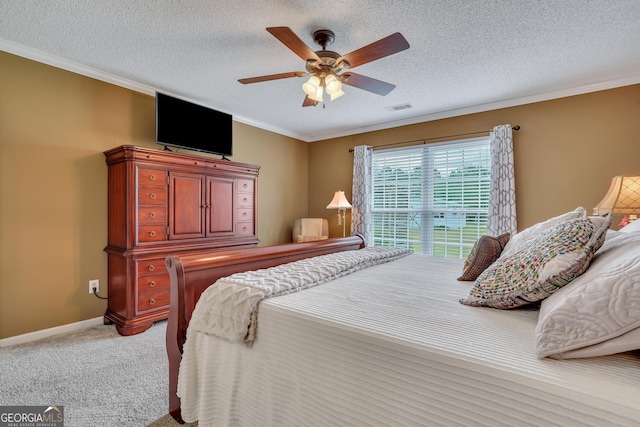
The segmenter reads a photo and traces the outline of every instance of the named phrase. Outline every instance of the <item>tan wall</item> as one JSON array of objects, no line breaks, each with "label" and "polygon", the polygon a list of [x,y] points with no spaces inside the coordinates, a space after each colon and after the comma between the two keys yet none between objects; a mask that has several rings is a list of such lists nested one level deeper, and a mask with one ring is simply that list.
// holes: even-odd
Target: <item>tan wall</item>
[{"label": "tan wall", "polygon": [[309,215],[329,218],[331,237],[340,236],[343,230],[337,226],[334,212],[325,209],[334,191],[342,188],[350,201],[351,195],[353,154],[347,152],[352,147],[365,144],[370,146],[491,129],[498,124],[521,125],[521,130],[514,133],[514,156],[516,175],[516,198],[519,230],[542,220],[582,205],[590,212],[607,191],[611,178],[616,175],[640,175],[640,84],[604,91],[412,125],[312,143],[310,152],[309,185]]},{"label": "tan wall", "polygon": [[[107,304],[88,293],[88,280],[100,279],[102,295],[106,294],[107,274],[107,258],[103,250],[107,241],[107,172],[103,151],[122,144],[130,144],[159,148],[155,143],[155,105],[152,97],[5,53],[0,54],[0,339],[12,336],[102,316]],[[261,165],[259,181],[258,232],[262,246],[289,242],[292,219],[307,215],[308,143],[234,122],[234,161]]]},{"label": "tan wall", "polygon": [[258,234],[261,246],[278,244],[290,242],[292,226],[294,219],[307,216],[308,206],[308,159],[309,147],[308,143],[286,137],[246,125],[236,123],[234,130],[234,160],[261,165],[258,183]]}]

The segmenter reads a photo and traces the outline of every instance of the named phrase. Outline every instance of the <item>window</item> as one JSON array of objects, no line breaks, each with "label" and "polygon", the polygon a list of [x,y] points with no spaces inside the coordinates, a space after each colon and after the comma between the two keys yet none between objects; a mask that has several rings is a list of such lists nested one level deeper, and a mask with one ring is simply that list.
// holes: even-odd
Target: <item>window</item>
[{"label": "window", "polygon": [[372,198],[373,242],[374,246],[408,247],[419,253],[448,257],[463,258],[467,256],[476,240],[486,232],[491,171],[489,137],[469,140],[423,145],[415,147],[374,151],[372,156],[373,168]]}]

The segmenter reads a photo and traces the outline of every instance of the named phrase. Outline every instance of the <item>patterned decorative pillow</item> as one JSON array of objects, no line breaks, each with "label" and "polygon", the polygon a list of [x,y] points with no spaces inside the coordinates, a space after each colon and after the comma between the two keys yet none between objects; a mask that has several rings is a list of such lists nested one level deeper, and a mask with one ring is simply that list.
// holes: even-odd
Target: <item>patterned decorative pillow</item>
[{"label": "patterned decorative pillow", "polygon": [[538,238],[534,239],[525,247],[502,256],[479,276],[467,297],[459,301],[463,304],[473,306],[484,306],[502,309],[514,308],[544,299],[584,272],[587,268],[595,253],[602,245],[611,222],[611,215],[572,220],[561,223],[547,230]]},{"label": "patterned decorative pillow", "polygon": [[539,237],[545,231],[563,222],[574,219],[583,219],[587,217],[587,212],[583,207],[579,207],[574,210],[548,219],[525,229],[513,235],[509,241],[505,246],[503,250],[503,255],[506,255],[510,252],[516,251],[524,247],[533,240]]},{"label": "patterned decorative pillow", "polygon": [[475,243],[471,251],[465,261],[462,274],[457,280],[464,281],[473,281],[485,270],[498,259],[504,248],[510,238],[510,233],[504,233],[497,237],[489,236],[482,236]]}]

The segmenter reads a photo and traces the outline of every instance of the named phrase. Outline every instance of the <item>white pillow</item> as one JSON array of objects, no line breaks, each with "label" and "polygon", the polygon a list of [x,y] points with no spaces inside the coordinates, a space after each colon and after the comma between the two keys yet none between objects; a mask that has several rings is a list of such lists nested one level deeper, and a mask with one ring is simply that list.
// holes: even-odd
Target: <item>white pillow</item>
[{"label": "white pillow", "polygon": [[606,235],[606,239],[605,241],[609,240],[621,234],[620,231],[616,230],[614,230],[608,229]]},{"label": "white pillow", "polygon": [[618,231],[624,233],[629,233],[633,232],[640,231],[640,220],[636,220],[623,227]]},{"label": "white pillow", "polygon": [[640,233],[619,233],[605,241],[586,272],[542,302],[536,332],[536,351],[539,358],[549,357],[559,359],[598,356],[633,350],[640,349]]},{"label": "white pillow", "polygon": [[571,211],[536,224],[511,236],[504,248],[501,256],[507,255],[509,253],[521,249],[527,245],[527,243],[538,237],[547,230],[559,224],[572,219],[583,219],[587,217],[586,211],[583,207],[579,207],[572,211]]}]

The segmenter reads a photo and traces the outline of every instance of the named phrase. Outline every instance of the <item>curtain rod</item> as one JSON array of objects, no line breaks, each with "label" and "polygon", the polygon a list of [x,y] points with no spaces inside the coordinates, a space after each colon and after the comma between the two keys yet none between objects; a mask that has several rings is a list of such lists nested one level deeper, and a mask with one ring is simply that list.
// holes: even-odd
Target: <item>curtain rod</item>
[{"label": "curtain rod", "polygon": [[[427,138],[418,139],[414,140],[401,142],[391,143],[379,145],[371,148],[377,148],[396,145],[407,144],[418,142],[423,142],[423,145],[427,141],[441,139],[446,138],[466,136],[475,135],[485,133],[489,133],[494,130],[484,130],[481,131],[466,133],[442,136]],[[512,130],[517,131],[521,129],[519,125],[512,126]],[[349,153],[355,152],[353,148],[349,149]]]}]

